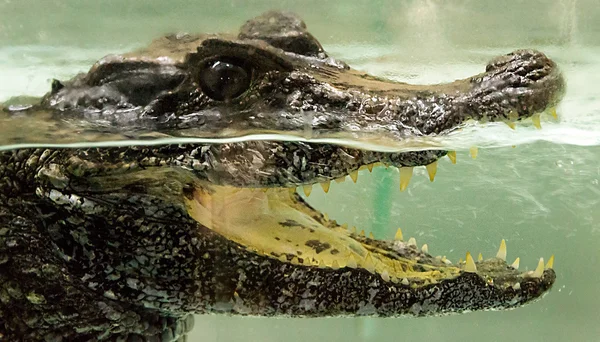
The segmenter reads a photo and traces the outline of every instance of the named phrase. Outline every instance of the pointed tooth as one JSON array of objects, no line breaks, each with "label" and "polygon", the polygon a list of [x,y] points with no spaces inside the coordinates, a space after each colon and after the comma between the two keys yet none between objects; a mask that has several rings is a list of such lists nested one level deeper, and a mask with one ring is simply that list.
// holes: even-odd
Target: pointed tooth
[{"label": "pointed tooth", "polygon": [[390,277],[388,272],[386,271],[388,270],[384,270],[381,274],[382,279],[386,282],[389,282],[390,281]]},{"label": "pointed tooth", "polygon": [[369,232],[369,238],[374,240],[375,238],[373,232]]},{"label": "pointed tooth", "polygon": [[546,265],[546,269],[552,269],[553,267],[554,259],[554,255],[552,255],[549,259]]},{"label": "pointed tooth", "polygon": [[326,266],[324,260],[319,260],[318,264],[318,268],[325,268]]},{"label": "pointed tooth", "polygon": [[512,268],[516,270],[519,268],[520,263],[520,259],[518,256],[513,263],[511,265]]},{"label": "pointed tooth", "polygon": [[428,255],[428,246],[427,244],[423,244],[422,249],[421,247],[421,251],[424,253],[427,253]]},{"label": "pointed tooth", "polygon": [[355,235],[357,234],[357,229],[354,225],[351,229],[352,234],[356,234]]},{"label": "pointed tooth", "polygon": [[542,277],[544,270],[544,259],[542,258],[541,257],[536,268],[531,275],[533,277],[538,278]]},{"label": "pointed tooth", "polygon": [[508,119],[512,121],[515,121],[519,119],[519,115],[518,114],[516,111],[511,111],[508,115]]},{"label": "pointed tooth", "polygon": [[401,281],[401,284],[407,286],[409,285],[409,282],[407,278],[403,278]]},{"label": "pointed tooth", "polygon": [[365,232],[364,230],[361,230],[359,234],[361,237],[366,237]]},{"label": "pointed tooth", "polygon": [[330,188],[330,181],[328,181],[320,183],[320,185],[325,193],[328,193]]},{"label": "pointed tooth", "polygon": [[328,222],[330,219],[327,213],[323,213],[323,217],[324,221]]},{"label": "pointed tooth", "polygon": [[291,264],[296,265],[300,264],[299,259],[295,256],[291,259],[290,263],[291,261]]},{"label": "pointed tooth", "polygon": [[509,127],[514,130],[516,128],[516,124],[513,122],[509,120],[505,120],[504,123]]},{"label": "pointed tooth", "polygon": [[337,260],[334,260],[332,263],[331,268],[335,270],[338,270],[340,268],[339,264]]},{"label": "pointed tooth", "polygon": [[557,116],[556,108],[554,107],[552,108],[550,108],[549,111],[550,115],[555,119],[558,119],[558,114]]},{"label": "pointed tooth", "polygon": [[348,260],[346,267],[353,268],[355,268],[354,269],[358,267],[356,260],[353,255],[351,255]]},{"label": "pointed tooth", "polygon": [[363,268],[364,268],[371,273],[374,273],[375,271],[375,265],[372,257],[370,252],[367,252],[363,262]]},{"label": "pointed tooth", "polygon": [[294,196],[296,193],[296,188],[288,188],[289,194],[290,196]]},{"label": "pointed tooth", "polygon": [[520,290],[521,288],[520,283],[516,283],[511,287],[515,290]]},{"label": "pointed tooth", "polygon": [[407,188],[411,178],[413,174],[413,167],[401,167],[399,171],[400,173],[400,191],[405,191]]},{"label": "pointed tooth", "polygon": [[279,257],[279,261],[284,262],[288,262],[287,258],[285,254],[281,254]]},{"label": "pointed tooth", "polygon": [[541,115],[538,113],[533,115],[532,114],[531,119],[533,124],[537,129],[541,129]]},{"label": "pointed tooth", "polygon": [[403,240],[403,236],[401,228],[398,228],[394,238],[397,241],[401,241]]},{"label": "pointed tooth", "polygon": [[478,261],[483,261],[483,258],[482,253],[479,253],[478,256]]},{"label": "pointed tooth", "polygon": [[303,191],[306,196],[309,197],[312,191],[312,184],[310,185],[304,185],[303,187]]},{"label": "pointed tooth", "polygon": [[504,239],[502,239],[499,249],[497,253],[496,257],[503,260],[504,261],[506,261],[507,252],[506,243]]},{"label": "pointed tooth", "polygon": [[465,270],[467,272],[473,273],[477,272],[477,269],[474,261],[470,253],[468,252],[466,253]]},{"label": "pointed tooth", "polygon": [[374,163],[370,164],[368,164],[367,167],[370,173],[371,172],[372,172],[374,165]]},{"label": "pointed tooth", "polygon": [[350,177],[354,183],[357,183],[358,175],[358,170],[351,171],[349,175]]},{"label": "pointed tooth", "polygon": [[447,154],[448,158],[451,160],[452,164],[456,164],[457,157],[456,152],[457,151],[448,151]]},{"label": "pointed tooth", "polygon": [[407,243],[407,245],[411,246],[415,246],[416,248],[417,244],[416,239],[413,237],[409,238],[409,239]]},{"label": "pointed tooth", "polygon": [[344,223],[340,226],[345,229],[349,229],[349,227],[347,223]]},{"label": "pointed tooth", "polygon": [[426,164],[426,168],[429,176],[430,181],[433,182],[436,174],[437,172],[437,161],[435,161],[427,165]]},{"label": "pointed tooth", "polygon": [[341,176],[343,177],[340,177],[336,179],[335,180],[336,183],[341,183],[345,182],[346,176]]},{"label": "pointed tooth", "polygon": [[474,146],[470,148],[470,155],[472,159],[476,159],[476,158],[478,154],[478,148]]}]

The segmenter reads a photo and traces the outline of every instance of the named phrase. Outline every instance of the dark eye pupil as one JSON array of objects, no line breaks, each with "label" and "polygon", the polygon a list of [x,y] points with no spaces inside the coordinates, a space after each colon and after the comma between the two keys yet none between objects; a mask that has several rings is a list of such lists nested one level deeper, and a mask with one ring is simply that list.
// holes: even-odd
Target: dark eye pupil
[{"label": "dark eye pupil", "polygon": [[248,89],[250,85],[251,75],[248,69],[236,64],[229,62],[217,60],[212,62],[207,63],[203,70],[199,73],[199,83],[204,93],[208,96],[215,100],[221,101],[233,99],[239,96]]}]

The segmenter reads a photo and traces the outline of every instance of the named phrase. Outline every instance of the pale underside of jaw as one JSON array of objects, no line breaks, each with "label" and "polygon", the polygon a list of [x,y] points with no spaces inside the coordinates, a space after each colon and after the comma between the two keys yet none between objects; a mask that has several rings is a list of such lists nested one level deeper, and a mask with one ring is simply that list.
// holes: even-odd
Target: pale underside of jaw
[{"label": "pale underside of jaw", "polygon": [[[502,240],[496,258],[485,260],[480,253],[476,262],[469,252],[455,265],[443,256],[431,257],[427,243],[419,248],[414,237],[405,242],[400,228],[392,241],[375,240],[373,236],[366,237],[364,231],[358,233],[355,227],[349,229],[308,206],[300,200],[294,188],[251,189],[217,185],[199,180],[195,187],[193,196],[185,199],[189,215],[204,226],[257,254],[299,266],[338,269],[363,269],[373,274],[378,274],[384,281],[417,287],[455,278],[464,272],[478,273],[493,284],[493,277],[488,274],[491,266],[492,273],[497,272],[504,278],[515,279],[504,286],[512,286],[516,291],[520,286],[519,281],[528,278],[542,278],[545,269],[553,268],[553,255],[545,266],[541,258],[535,270],[522,273],[517,272],[521,259],[517,258],[510,266],[506,262],[506,242]],[[400,172],[402,190],[404,180],[402,167]],[[356,176],[349,174],[351,178],[356,182]],[[478,271],[477,264],[484,268]],[[328,186],[322,189],[327,192]]]}]

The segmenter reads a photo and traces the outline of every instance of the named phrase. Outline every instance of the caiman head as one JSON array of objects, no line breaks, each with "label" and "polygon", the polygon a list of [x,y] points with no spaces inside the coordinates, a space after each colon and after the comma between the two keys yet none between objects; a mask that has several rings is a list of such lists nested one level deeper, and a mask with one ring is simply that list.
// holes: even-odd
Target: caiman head
[{"label": "caiman head", "polygon": [[479,75],[441,85],[412,85],[389,81],[358,72],[328,55],[295,15],[271,11],[245,23],[237,36],[216,35],[173,35],[157,40],[146,50],[102,59],[89,72],[66,82],[55,81],[40,105],[58,120],[80,120],[109,131],[133,132],[147,129],[173,136],[227,138],[251,134],[299,137],[303,139],[260,139],[247,141],[47,150],[33,150],[35,170],[35,196],[41,200],[36,204],[54,251],[83,287],[105,299],[173,316],[189,312],[306,316],[369,315],[385,316],[430,315],[513,308],[535,300],[548,291],[556,279],[551,262],[541,262],[534,272],[518,272],[518,262],[508,266],[504,242],[495,258],[474,260],[468,252],[464,262],[456,263],[429,254],[426,246],[419,248],[413,240],[404,241],[400,230],[392,240],[378,240],[341,226],[307,204],[295,189],[302,188],[307,196],[318,182],[326,193],[332,180],[356,177],[359,169],[382,165],[398,167],[401,188],[406,189],[414,167],[426,166],[433,181],[437,160],[448,151],[380,152],[354,146],[322,142],[323,137],[358,142],[395,141],[447,134],[470,121],[510,123],[530,118],[537,122],[540,113],[551,110],[562,97],[565,85],[555,63],[539,51],[519,50],[492,60]]}]

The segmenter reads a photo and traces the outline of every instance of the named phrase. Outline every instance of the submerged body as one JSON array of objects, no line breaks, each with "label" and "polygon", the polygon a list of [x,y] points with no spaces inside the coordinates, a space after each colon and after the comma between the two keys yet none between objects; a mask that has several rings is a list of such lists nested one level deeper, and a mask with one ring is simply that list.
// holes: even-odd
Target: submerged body
[{"label": "submerged body", "polygon": [[[475,262],[469,254],[464,263],[453,264],[398,236],[394,241],[376,240],[346,229],[308,205],[294,190],[320,183],[327,192],[331,180],[355,175],[360,168],[383,164],[400,167],[401,187],[406,187],[414,166],[426,166],[434,176],[436,161],[447,152],[434,150],[403,153],[386,153],[318,143],[305,142],[259,141],[232,143],[53,149],[14,149],[0,152],[0,340],[87,341],[91,340],[176,341],[192,328],[191,313],[219,313],[268,316],[437,315],[470,311],[514,308],[539,298],[550,289],[556,277],[550,263],[525,274],[505,262],[506,250],[501,248],[496,258]],[[514,121],[536,116],[556,105],[564,93],[564,82],[555,64],[542,53],[530,50],[517,51],[490,62],[482,74],[444,85],[418,86],[391,82],[363,74],[328,56],[300,19],[290,14],[270,12],[245,23],[237,37],[218,35],[177,35],[158,39],[147,49],[126,55],[105,57],[88,72],[67,82],[54,81],[52,91],[31,108],[5,111],[17,115],[46,110],[53,120],[78,120],[108,132],[143,130],[208,137],[225,137],[251,133],[300,134],[310,131],[311,137],[339,137],[347,139],[399,139],[446,134],[469,120]]]}]

